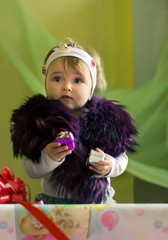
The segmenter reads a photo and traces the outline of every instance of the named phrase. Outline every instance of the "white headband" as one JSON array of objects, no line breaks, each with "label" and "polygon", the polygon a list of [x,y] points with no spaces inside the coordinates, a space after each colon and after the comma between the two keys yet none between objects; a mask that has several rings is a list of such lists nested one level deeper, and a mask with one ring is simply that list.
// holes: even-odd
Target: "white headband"
[{"label": "white headband", "polygon": [[68,46],[65,44],[63,45],[53,49],[54,51],[49,57],[46,62],[46,64],[42,71],[45,76],[45,80],[46,78],[46,77],[49,65],[51,64],[51,62],[58,58],[68,56],[70,56],[78,58],[85,62],[89,68],[91,74],[92,82],[92,95],[94,91],[96,86],[97,80],[97,76],[96,63],[94,59],[86,52],[84,50],[77,48]]}]

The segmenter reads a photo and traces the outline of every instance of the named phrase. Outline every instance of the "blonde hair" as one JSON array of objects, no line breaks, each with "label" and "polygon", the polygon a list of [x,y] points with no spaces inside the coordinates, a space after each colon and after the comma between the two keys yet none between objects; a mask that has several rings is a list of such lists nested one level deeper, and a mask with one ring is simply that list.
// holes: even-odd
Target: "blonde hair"
[{"label": "blonde hair", "polygon": [[[65,45],[81,49],[85,51],[91,55],[96,62],[97,74],[97,80],[96,89],[97,87],[100,91],[104,91],[106,88],[106,81],[103,66],[101,59],[99,55],[94,49],[90,48],[87,50],[83,47],[77,42],[73,41],[71,38],[67,38],[61,42],[56,46],[55,46],[50,50],[46,56],[44,61],[44,65],[46,64],[47,60],[49,57],[54,51],[53,49],[60,46],[59,45],[60,45],[67,44]],[[80,60],[76,58],[72,57],[64,57],[68,64],[69,65],[75,68],[77,64],[78,64]]]}]

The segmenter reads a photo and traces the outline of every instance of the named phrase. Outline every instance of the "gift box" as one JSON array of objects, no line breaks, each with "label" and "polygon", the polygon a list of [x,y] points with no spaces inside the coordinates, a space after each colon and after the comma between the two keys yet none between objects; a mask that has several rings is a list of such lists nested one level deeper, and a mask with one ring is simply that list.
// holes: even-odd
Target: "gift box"
[{"label": "gift box", "polygon": [[75,148],[75,141],[74,143],[75,139],[73,133],[69,131],[64,131],[66,132],[62,132],[58,134],[57,133],[56,142],[58,142],[62,145],[60,146],[67,145],[70,150],[73,151]]},{"label": "gift box", "polygon": [[88,163],[91,164],[94,162],[99,162],[100,160],[104,160],[105,154],[100,152],[94,151],[96,150],[91,150],[89,158]]},{"label": "gift box", "polygon": [[[44,218],[38,219],[19,204],[13,204],[0,205],[0,239],[11,240],[26,240],[30,239],[51,240],[93,240],[137,240],[168,240],[168,204],[119,204],[81,205],[54,205],[48,204],[40,206],[38,205],[34,205],[39,212],[39,213],[44,213],[46,216],[52,223],[53,232],[46,228],[47,223],[44,226]],[[55,228],[58,228],[65,235],[61,235],[59,231]],[[51,226],[50,221],[47,227]]]}]

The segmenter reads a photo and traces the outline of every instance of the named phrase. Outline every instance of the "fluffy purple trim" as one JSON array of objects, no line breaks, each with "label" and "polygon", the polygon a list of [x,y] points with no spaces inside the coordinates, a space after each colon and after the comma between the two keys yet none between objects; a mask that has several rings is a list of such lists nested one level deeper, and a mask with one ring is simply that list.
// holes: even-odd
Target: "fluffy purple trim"
[{"label": "fluffy purple trim", "polygon": [[73,116],[67,108],[58,101],[45,98],[45,97],[39,94],[31,98],[27,99],[25,103],[18,109],[14,110],[11,119],[11,124],[10,128],[11,132],[11,139],[13,144],[13,148],[14,156],[18,157],[18,155],[24,155],[33,160],[38,162],[40,157],[41,151],[48,143],[54,141],[56,134],[62,130],[68,130],[72,132],[76,138],[78,138],[79,130],[78,124],[78,120]]},{"label": "fluffy purple trim", "polygon": [[79,203],[100,203],[108,195],[107,187],[108,183],[107,179],[105,178],[98,179],[94,177],[94,172],[90,171],[86,163],[90,150],[98,147],[107,153],[115,157],[119,155],[126,150],[133,152],[136,144],[134,138],[137,134],[137,132],[133,118],[124,110],[124,107],[115,102],[94,96],[86,105],[80,118],[81,119],[76,119],[66,107],[56,100],[50,100],[40,95],[38,95],[31,98],[18,109],[14,111],[11,120],[11,137],[13,145],[14,154],[17,158],[18,154],[25,155],[34,161],[38,161],[40,156],[41,151],[47,144],[55,139],[57,132],[65,129],[73,132],[76,139],[76,147],[74,152],[66,157],[66,161],[60,166],[54,170],[50,180],[53,187],[57,184],[57,188],[61,192],[67,193],[69,195]]},{"label": "fluffy purple trim", "polygon": [[94,173],[87,168],[86,164],[86,160],[91,149],[98,147],[107,153],[114,157],[118,156],[125,151],[129,151],[134,152],[134,145],[137,145],[134,138],[137,134],[137,131],[135,127],[135,122],[133,118],[124,110],[124,107],[116,103],[116,102],[104,99],[94,96],[90,102],[88,102],[86,106],[80,119],[80,142],[83,147],[83,151],[78,154],[80,154],[80,158],[76,155],[77,151],[67,157],[65,162],[58,168],[54,170],[51,179],[52,185],[61,183],[59,186],[60,192],[63,191],[74,198],[72,199],[76,198],[77,202],[84,203],[100,203],[104,200],[105,201],[108,194],[107,189],[108,182],[106,178],[98,179],[94,177]]},{"label": "fluffy purple trim", "polygon": [[87,148],[94,149],[98,147],[115,158],[125,151],[133,152],[135,151],[134,146],[137,144],[134,138],[137,134],[137,130],[135,126],[135,121],[129,113],[124,110],[124,106],[120,105],[115,101],[104,99],[94,96],[92,100],[87,105],[81,117],[80,126],[80,138],[82,142]]}]

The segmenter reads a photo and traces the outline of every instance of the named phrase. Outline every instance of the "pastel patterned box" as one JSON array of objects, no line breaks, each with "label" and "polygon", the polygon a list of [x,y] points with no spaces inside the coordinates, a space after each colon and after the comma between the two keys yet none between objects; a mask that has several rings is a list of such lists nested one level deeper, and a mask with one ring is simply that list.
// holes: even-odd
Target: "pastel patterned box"
[{"label": "pastel patterned box", "polygon": [[40,204],[33,205],[47,216],[61,232],[63,232],[66,238],[54,237],[49,230],[44,227],[29,211],[19,204],[0,204],[0,240],[38,240],[36,239],[45,240],[64,240],[62,239],[71,240],[122,240],[126,239],[133,240],[168,240],[168,204],[111,204],[101,205],[97,204],[89,205],[38,205]]}]

